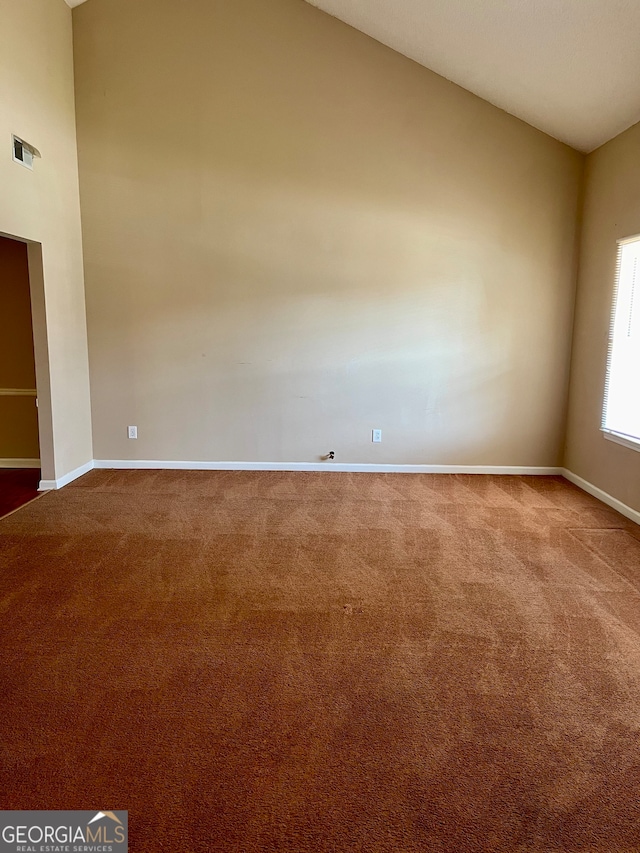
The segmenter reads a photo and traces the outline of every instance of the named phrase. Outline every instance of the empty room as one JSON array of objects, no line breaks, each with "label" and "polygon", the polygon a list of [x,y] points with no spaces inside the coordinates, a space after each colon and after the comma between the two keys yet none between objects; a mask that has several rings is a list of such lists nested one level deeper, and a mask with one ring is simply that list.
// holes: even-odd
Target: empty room
[{"label": "empty room", "polygon": [[631,0],[43,0],[0,1],[0,853],[157,853],[317,853],[639,853],[640,842],[640,4]]}]

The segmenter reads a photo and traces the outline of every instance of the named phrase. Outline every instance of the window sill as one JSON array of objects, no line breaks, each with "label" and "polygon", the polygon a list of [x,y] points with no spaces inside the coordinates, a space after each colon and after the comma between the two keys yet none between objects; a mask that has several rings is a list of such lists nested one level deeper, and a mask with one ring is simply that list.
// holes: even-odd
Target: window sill
[{"label": "window sill", "polygon": [[602,433],[605,439],[609,440],[634,450],[640,452],[640,439],[636,439],[630,436],[622,435],[622,434],[606,430],[601,430]]}]

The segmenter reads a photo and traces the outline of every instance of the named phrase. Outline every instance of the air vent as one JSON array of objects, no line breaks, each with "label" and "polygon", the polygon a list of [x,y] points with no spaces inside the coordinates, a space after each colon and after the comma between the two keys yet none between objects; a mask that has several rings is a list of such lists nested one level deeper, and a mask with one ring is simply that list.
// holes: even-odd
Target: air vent
[{"label": "air vent", "polygon": [[31,170],[33,169],[33,161],[34,157],[41,157],[40,152],[33,146],[16,136],[12,134],[12,158],[15,162],[20,164]]}]

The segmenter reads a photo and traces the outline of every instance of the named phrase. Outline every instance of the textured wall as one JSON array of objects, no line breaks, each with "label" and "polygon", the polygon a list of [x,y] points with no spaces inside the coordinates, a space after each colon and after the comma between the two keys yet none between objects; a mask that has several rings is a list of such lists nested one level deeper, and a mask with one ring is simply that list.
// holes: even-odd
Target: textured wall
[{"label": "textured wall", "polygon": [[640,233],[640,163],[637,158],[640,142],[640,124],[635,126],[587,157],[586,184],[571,379],[569,414],[565,463],[570,470],[636,510],[640,510],[640,452],[606,440],[600,431],[604,390],[609,329],[615,274],[617,240]]},{"label": "textured wall", "polygon": [[[299,0],[191,0],[188,14],[173,0],[111,0],[87,3],[74,10],[76,90],[95,455],[105,459],[313,461],[332,448],[341,462],[555,465],[561,461],[574,292],[576,211],[582,156]],[[138,442],[125,438],[128,423],[139,427]],[[374,426],[383,430],[383,444],[370,443]]]},{"label": "textured wall", "polygon": [[[75,129],[71,11],[62,0],[1,0],[0,15],[0,232],[42,244],[29,253],[40,269],[34,269],[31,283],[34,296],[34,321],[42,437],[43,478],[60,477],[92,458],[87,348]],[[34,144],[43,153],[31,172],[10,160],[11,132]]]}]

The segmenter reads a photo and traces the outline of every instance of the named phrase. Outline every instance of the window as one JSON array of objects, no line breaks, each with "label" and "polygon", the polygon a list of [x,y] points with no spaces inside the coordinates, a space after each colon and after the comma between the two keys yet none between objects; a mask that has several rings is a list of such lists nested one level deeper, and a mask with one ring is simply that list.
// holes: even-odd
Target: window
[{"label": "window", "polygon": [[618,241],[618,254],[609,345],[602,428],[606,437],[640,451],[640,236]]}]

